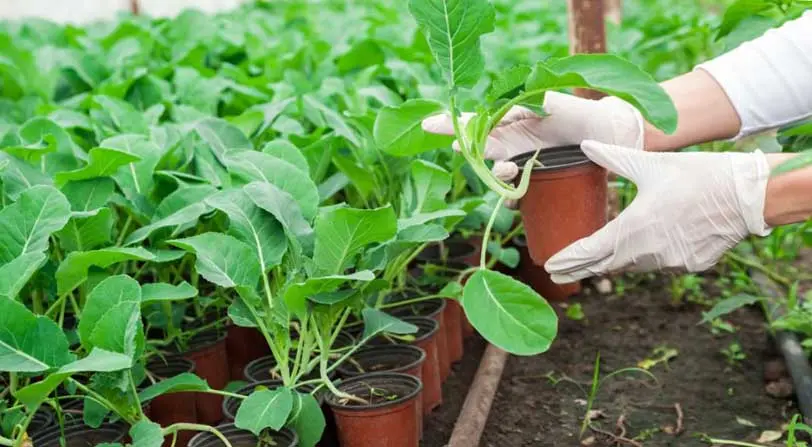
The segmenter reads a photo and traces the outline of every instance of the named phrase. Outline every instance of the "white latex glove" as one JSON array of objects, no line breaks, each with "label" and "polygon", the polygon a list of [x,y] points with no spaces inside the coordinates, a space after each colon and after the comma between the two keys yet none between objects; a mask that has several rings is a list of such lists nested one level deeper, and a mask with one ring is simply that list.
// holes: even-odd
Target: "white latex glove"
[{"label": "white latex glove", "polygon": [[[595,140],[640,149],[643,145],[644,120],[638,111],[631,105],[616,97],[606,97],[596,101],[552,91],[546,93],[543,109],[548,115],[543,117],[524,107],[516,106],[509,110],[489,136],[484,157],[497,161],[493,168],[494,175],[508,183],[519,173],[515,163],[504,161],[518,155],[541,149],[565,145],[576,145],[585,140]],[[452,120],[448,114],[426,118],[421,127],[427,132],[446,135],[454,135]],[[462,125],[466,124],[474,114],[466,113],[461,116]],[[453,147],[458,150],[458,145],[455,140]]]},{"label": "white latex glove", "polygon": [[771,233],[763,217],[766,189],[770,171],[765,155],[760,151],[749,153],[657,153],[635,150],[586,140],[581,146],[586,155],[596,163],[634,182],[638,189],[637,197],[620,215],[594,234],[575,242],[548,260],[544,266],[555,283],[564,283],[618,271],[640,272],[677,270],[695,272],[709,269],[728,251],[750,234],[765,236]]}]

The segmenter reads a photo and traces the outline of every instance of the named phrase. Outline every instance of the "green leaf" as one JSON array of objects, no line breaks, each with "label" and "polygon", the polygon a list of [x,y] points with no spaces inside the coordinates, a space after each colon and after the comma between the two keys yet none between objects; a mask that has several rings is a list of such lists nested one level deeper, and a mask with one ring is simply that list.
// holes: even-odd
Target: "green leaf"
[{"label": "green leaf", "polygon": [[737,0],[725,10],[722,22],[719,26],[715,39],[718,40],[730,34],[746,19],[763,14],[777,7],[775,2],[764,0]]},{"label": "green leaf", "polygon": [[[173,227],[180,228],[187,224],[195,222],[203,215],[209,212],[212,209],[204,202],[200,201],[191,204],[165,217],[140,228],[129,235],[125,241],[125,245],[130,245],[138,243],[150,236],[154,232],[160,229]],[[173,236],[178,232],[174,231]]]},{"label": "green leaf", "polygon": [[337,58],[336,65],[340,73],[345,74],[352,71],[383,64],[385,59],[385,54],[382,48],[375,40],[369,39],[365,39],[353,44],[349,51]]},{"label": "green leaf", "polygon": [[70,204],[72,212],[89,212],[106,206],[114,194],[115,183],[110,178],[95,178],[74,182],[70,182],[61,187],[61,191],[66,197]]},{"label": "green leaf", "polygon": [[500,273],[487,270],[478,270],[467,281],[464,288],[462,303],[467,317],[476,330],[489,342],[510,353],[517,355],[535,355],[548,350],[557,333],[557,315],[548,303],[528,286]]},{"label": "green leaf", "polygon": [[373,132],[376,143],[382,150],[391,155],[398,156],[413,156],[428,151],[450,146],[454,137],[434,134],[423,131],[421,122],[426,118],[443,112],[447,109],[442,103],[423,99],[411,99],[398,106],[390,107],[384,107],[378,114],[375,121]]},{"label": "green leaf", "polygon": [[370,339],[376,335],[383,332],[402,335],[415,333],[419,330],[415,325],[403,321],[393,316],[371,307],[363,308],[362,314],[364,323],[364,330],[363,339]]},{"label": "green leaf", "polygon": [[255,287],[259,281],[261,270],[252,247],[230,236],[218,233],[209,232],[193,237],[168,241],[169,244],[174,245],[189,252],[195,253],[197,258],[195,266],[199,274],[209,281],[222,287],[230,288],[240,286]]},{"label": "green leaf", "polygon": [[138,283],[130,277],[123,275],[109,277],[98,284],[88,295],[78,327],[79,336],[83,347],[88,350],[98,347],[107,351],[123,354],[131,358],[138,354],[139,344],[143,346],[143,328],[140,311],[141,301],[141,289]]},{"label": "green leaf", "polygon": [[485,0],[410,0],[409,9],[427,38],[432,52],[442,71],[449,88],[454,89],[458,87],[473,87],[479,80],[484,70],[484,60],[480,46],[480,39],[483,34],[490,33],[494,28],[495,12],[489,1]]},{"label": "green leaf", "polygon": [[160,148],[149,140],[146,136],[138,135],[118,135],[100,142],[100,146],[121,151],[139,159],[138,161],[129,164],[126,169],[117,170],[113,177],[120,188],[129,199],[137,195],[150,196],[154,185],[153,174],[162,155]]},{"label": "green leaf", "polygon": [[89,160],[87,165],[79,169],[71,171],[57,173],[55,177],[55,181],[57,185],[63,185],[68,182],[89,179],[99,177],[108,177],[113,175],[123,166],[139,161],[140,157],[115,149],[99,147],[90,150],[89,155]]},{"label": "green leaf", "polygon": [[299,393],[293,393],[293,408],[289,419],[288,426],[297,433],[300,447],[314,447],[320,441],[326,425],[326,420],[319,404],[315,397],[308,393]]},{"label": "green leaf", "polygon": [[376,186],[375,179],[370,174],[367,168],[358,163],[353,157],[339,154],[335,154],[332,161],[338,170],[348,177],[350,181],[349,183],[360,195],[362,200],[366,200],[369,196],[375,192]]},{"label": "green leaf", "polygon": [[[466,216],[467,214],[464,210],[449,208],[425,213],[419,213],[407,218],[398,219],[398,228],[402,230],[408,228],[422,225],[439,220],[443,220],[449,218],[461,218]],[[448,229],[447,225],[445,228]]]},{"label": "green leaf", "polygon": [[366,282],[371,281],[376,277],[371,271],[361,271],[348,275],[336,275],[321,277],[309,278],[304,282],[292,284],[286,290],[284,296],[285,302],[289,310],[301,316],[305,315],[306,309],[306,300],[311,296],[335,291],[343,285],[349,282]]},{"label": "green leaf", "polygon": [[411,165],[411,170],[415,194],[415,198],[413,210],[414,213],[425,213],[440,210],[446,208],[445,197],[451,188],[451,174],[441,167],[429,162],[422,160],[414,160]]},{"label": "green leaf", "polygon": [[101,95],[97,95],[92,98],[106,113],[112,121],[112,123],[121,133],[133,133],[146,134],[148,131],[148,126],[143,114],[127,102],[113,97]]},{"label": "green leaf", "polygon": [[279,139],[279,140],[270,141],[262,148],[261,152],[283,160],[295,166],[303,172],[308,173],[310,169],[307,161],[300,149],[293,144],[286,140]]},{"label": "green leaf", "polygon": [[752,305],[762,300],[762,298],[756,296],[744,294],[738,294],[722,300],[716,303],[710,311],[706,312],[702,312],[703,317],[699,324],[708,323],[724,315],[726,315],[746,306]]},{"label": "green leaf", "polygon": [[0,357],[0,371],[7,372],[42,372],[71,362],[74,358],[69,349],[68,341],[63,331],[51,320],[44,316],[36,316],[23,305],[18,302],[7,299],[0,299]]},{"label": "green leaf", "polygon": [[243,151],[253,151],[253,146],[251,142],[240,129],[232,125],[226,121],[218,118],[205,118],[194,123],[194,130],[209,146],[219,161],[225,165],[226,157],[232,154]]},{"label": "green leaf", "polygon": [[15,300],[22,289],[35,273],[45,264],[47,257],[44,253],[37,252],[25,254],[0,267],[0,300],[5,299]]},{"label": "green leaf", "polygon": [[66,252],[90,250],[109,243],[112,239],[112,233],[114,222],[113,212],[108,208],[102,208],[96,210],[84,212],[73,212],[70,219],[65,227],[57,233],[61,246]]},{"label": "green leaf", "polygon": [[43,185],[33,187],[25,191],[16,202],[0,210],[0,265],[8,263],[18,257],[29,253],[42,252],[48,249],[50,235],[64,227],[70,217],[70,205],[62,193],[52,187]]},{"label": "green leaf", "polygon": [[421,243],[439,241],[447,239],[449,235],[445,228],[440,225],[434,224],[424,224],[421,225],[409,227],[399,231],[397,237],[397,241],[415,243]]},{"label": "green leaf", "polygon": [[161,395],[172,393],[191,391],[205,391],[210,389],[206,381],[194,374],[190,373],[181,373],[181,374],[165,379],[159,381],[145,388],[138,393],[139,401],[146,402],[155,398]]},{"label": "green leaf", "polygon": [[361,142],[358,136],[355,132],[349,125],[346,119],[332,108],[327,106],[311,94],[303,95],[303,103],[306,111],[312,112],[309,115],[311,119],[316,118],[314,124],[318,127],[329,127],[338,135],[342,136],[351,144],[356,147],[361,147]]},{"label": "green leaf", "polygon": [[266,273],[281,262],[287,248],[283,226],[279,222],[252,201],[248,193],[241,189],[230,189],[205,199],[208,205],[225,213],[229,218],[229,229],[232,235],[254,248],[254,258],[258,261],[262,272]]},{"label": "green leaf", "polygon": [[319,201],[318,189],[306,171],[302,171],[294,165],[282,159],[260,152],[242,152],[229,157],[226,164],[230,172],[248,182],[258,181],[272,184],[289,194],[297,201],[306,219],[311,220],[316,214]]},{"label": "green leaf", "polygon": [[197,289],[185,281],[180,284],[175,285],[164,283],[150,283],[142,285],[142,303],[146,303],[158,301],[177,301],[196,297],[198,293]]},{"label": "green leaf", "polygon": [[646,120],[664,132],[671,133],[676,130],[677,120],[677,113],[674,105],[667,93],[650,75],[631,63],[617,56],[605,54],[580,54],[537,64],[526,82],[526,90],[531,91],[542,89],[584,88],[597,90],[621,98],[638,109]]},{"label": "green leaf", "polygon": [[56,273],[57,287],[57,293],[61,296],[68,293],[78,287],[86,281],[90,267],[106,268],[114,264],[127,261],[152,261],[155,257],[152,253],[141,247],[132,248],[120,247],[114,247],[96,250],[70,253],[59,266]]},{"label": "green leaf", "polygon": [[253,202],[258,206],[275,217],[287,231],[299,238],[304,245],[312,238],[313,230],[303,214],[299,205],[291,195],[280,189],[271,183],[254,182],[245,186],[244,190]]},{"label": "green leaf", "polygon": [[771,176],[774,176],[786,173],[812,165],[812,150],[807,150],[796,155],[788,160],[781,163],[771,171]]},{"label": "green leaf", "polygon": [[132,442],[132,447],[159,447],[163,444],[164,438],[161,426],[159,424],[146,420],[141,420],[131,427],[129,432]]},{"label": "green leaf", "polygon": [[524,65],[520,65],[511,67],[504,71],[497,74],[494,79],[487,94],[487,100],[490,102],[495,102],[505,95],[523,86],[528,76],[532,71],[531,67]]},{"label": "green leaf", "polygon": [[340,274],[347,268],[354,257],[360,253],[363,248],[372,243],[387,241],[396,235],[397,227],[395,215],[391,205],[371,210],[348,208],[336,208],[323,213],[317,218],[315,226],[315,238],[314,260],[317,267],[323,272],[331,274]]},{"label": "green leaf", "polygon": [[243,401],[239,408],[235,418],[235,425],[239,428],[250,431],[259,436],[264,429],[269,428],[273,430],[278,430],[282,428],[290,415],[293,405],[293,397],[290,388],[283,387],[272,390],[259,390],[254,392]]},{"label": "green leaf", "polygon": [[14,396],[31,411],[36,410],[45,399],[63,382],[73,374],[81,372],[108,372],[124,370],[132,367],[132,358],[119,353],[111,352],[98,348],[94,348],[87,357],[73,362],[66,365],[39,382],[32,383],[22,388]]},{"label": "green leaf", "polygon": [[82,407],[83,420],[86,425],[92,428],[99,428],[110,411],[107,407],[99,403],[87,395],[83,400],[83,409]]},{"label": "green leaf", "polygon": [[18,200],[20,195],[31,187],[38,185],[52,185],[53,183],[51,178],[33,166],[25,162],[0,152],[0,179],[2,181],[5,192],[11,200]]}]

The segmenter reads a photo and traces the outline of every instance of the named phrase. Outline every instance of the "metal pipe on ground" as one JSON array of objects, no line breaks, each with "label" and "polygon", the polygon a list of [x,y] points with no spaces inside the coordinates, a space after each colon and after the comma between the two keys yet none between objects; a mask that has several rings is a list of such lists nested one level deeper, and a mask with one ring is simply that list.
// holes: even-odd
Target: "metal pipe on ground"
[{"label": "metal pipe on ground", "polygon": [[506,361],[508,357],[508,353],[494,346],[489,344],[484,353],[473,381],[470,387],[459,416],[456,422],[447,447],[471,447],[478,446],[497,390],[500,382]]}]

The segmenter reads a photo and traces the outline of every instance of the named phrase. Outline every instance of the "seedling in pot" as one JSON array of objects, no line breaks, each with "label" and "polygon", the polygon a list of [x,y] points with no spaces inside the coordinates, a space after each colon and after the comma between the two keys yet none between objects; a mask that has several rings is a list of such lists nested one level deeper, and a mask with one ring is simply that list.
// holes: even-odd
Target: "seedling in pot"
[{"label": "seedling in pot", "polygon": [[[483,77],[485,64],[480,45],[480,38],[494,30],[494,9],[488,0],[410,0],[409,8],[425,36],[444,77],[448,101],[447,105],[431,101],[417,100],[387,110],[379,116],[376,126],[380,133],[396,134],[415,128],[424,118],[449,110],[461,154],[476,176],[499,197],[483,234],[483,247],[489,247],[491,233],[498,211],[506,200],[522,199],[528,188],[535,155],[527,161],[517,185],[510,185],[497,178],[490,170],[484,156],[489,134],[513,106],[522,105],[537,110],[542,106],[546,91],[554,89],[587,88],[618,96],[635,106],[649,122],[668,133],[676,129],[676,112],[667,94],[651,77],[630,63],[614,56],[604,55],[580,55],[540,62],[533,66],[516,66],[496,76],[487,95],[488,101],[475,107],[477,114],[466,123],[461,122],[458,100],[461,90],[473,87]],[[479,268],[468,278],[462,297],[462,304],[469,320],[478,332],[492,343],[509,352],[520,355],[539,354],[549,348],[557,332],[557,316],[547,302],[529,287],[505,275],[487,269],[487,250],[482,250]],[[518,94],[509,99],[505,97],[518,89]],[[428,145],[426,151],[436,148]]]}]

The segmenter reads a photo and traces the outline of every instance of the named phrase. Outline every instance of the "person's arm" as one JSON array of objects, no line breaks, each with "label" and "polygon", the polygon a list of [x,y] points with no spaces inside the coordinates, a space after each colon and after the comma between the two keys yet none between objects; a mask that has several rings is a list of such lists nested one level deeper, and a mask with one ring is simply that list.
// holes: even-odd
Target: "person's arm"
[{"label": "person's arm", "polygon": [[[772,227],[787,224],[802,222],[812,217],[812,165],[804,168],[773,176],[767,184],[764,212],[765,223]],[[767,159],[772,169],[790,158],[797,156],[797,154],[768,154]]]},{"label": "person's arm", "polygon": [[670,151],[705,142],[727,139],[736,139],[796,122],[812,116],[812,10],[799,18],[767,32],[762,36],[699,66],[693,71],[661,84],[671,97],[678,111],[678,129],[673,135],[666,135],[647,123],[644,133],[645,149],[651,151]]}]

